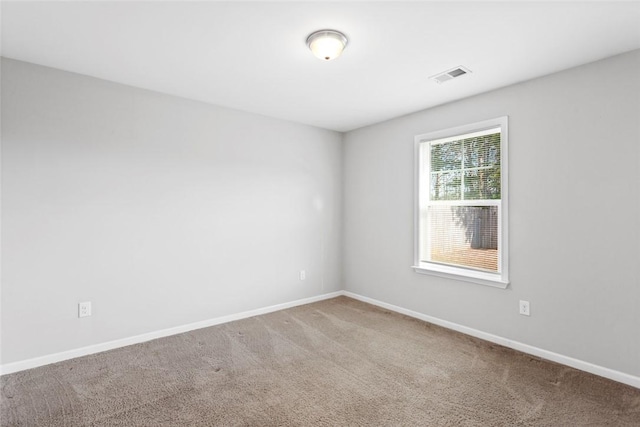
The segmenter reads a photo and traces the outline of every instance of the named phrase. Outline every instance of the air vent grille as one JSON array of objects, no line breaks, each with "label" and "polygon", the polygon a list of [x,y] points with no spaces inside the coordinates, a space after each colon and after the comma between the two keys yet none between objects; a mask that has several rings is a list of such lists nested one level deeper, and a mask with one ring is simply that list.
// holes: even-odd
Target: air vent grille
[{"label": "air vent grille", "polygon": [[430,79],[435,80],[439,85],[445,82],[471,73],[471,72],[467,67],[459,66],[454,68],[430,77]]}]

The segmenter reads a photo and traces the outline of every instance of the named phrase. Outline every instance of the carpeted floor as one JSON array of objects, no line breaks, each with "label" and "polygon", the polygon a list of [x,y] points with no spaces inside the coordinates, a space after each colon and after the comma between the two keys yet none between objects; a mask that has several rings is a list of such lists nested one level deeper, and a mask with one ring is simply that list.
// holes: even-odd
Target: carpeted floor
[{"label": "carpeted floor", "polygon": [[640,390],[517,352],[344,297],[333,299],[72,360],[1,377],[1,426],[385,426],[640,426]]}]

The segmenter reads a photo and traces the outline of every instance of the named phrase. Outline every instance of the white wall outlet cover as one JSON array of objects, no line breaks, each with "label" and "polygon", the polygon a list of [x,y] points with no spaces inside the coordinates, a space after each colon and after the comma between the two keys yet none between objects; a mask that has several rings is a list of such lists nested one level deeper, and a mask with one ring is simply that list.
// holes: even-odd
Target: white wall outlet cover
[{"label": "white wall outlet cover", "polygon": [[301,280],[305,280],[306,278],[306,272],[305,270],[301,270],[299,275],[300,279]]},{"label": "white wall outlet cover", "polygon": [[88,302],[82,302],[78,303],[78,317],[83,318],[81,317],[86,317],[91,316],[92,312],[91,302],[86,301]]},{"label": "white wall outlet cover", "polygon": [[519,312],[521,315],[530,316],[530,305],[529,301],[520,300],[519,303]]}]

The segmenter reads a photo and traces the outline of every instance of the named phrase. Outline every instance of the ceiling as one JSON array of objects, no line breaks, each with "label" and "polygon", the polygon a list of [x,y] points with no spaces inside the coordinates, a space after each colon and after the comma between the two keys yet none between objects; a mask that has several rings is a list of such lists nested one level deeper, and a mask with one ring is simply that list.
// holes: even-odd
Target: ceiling
[{"label": "ceiling", "polygon": [[[634,2],[378,2],[349,1],[337,2],[189,2],[119,1],[49,2],[3,1],[1,13],[3,56],[236,109],[340,131],[349,130],[621,53],[640,48],[640,2]],[[350,38],[342,57],[323,63],[307,50],[304,39],[313,31],[327,28],[340,30]],[[427,77],[460,65],[470,68],[471,74],[439,85]]]}]

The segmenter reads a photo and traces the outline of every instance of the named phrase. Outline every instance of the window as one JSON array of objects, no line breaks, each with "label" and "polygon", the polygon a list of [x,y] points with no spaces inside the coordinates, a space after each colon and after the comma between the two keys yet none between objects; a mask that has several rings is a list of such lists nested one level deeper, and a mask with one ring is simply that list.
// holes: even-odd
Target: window
[{"label": "window", "polygon": [[483,122],[416,136],[416,234],[414,271],[421,273],[431,274],[504,288],[508,285],[507,208],[507,116]]}]

